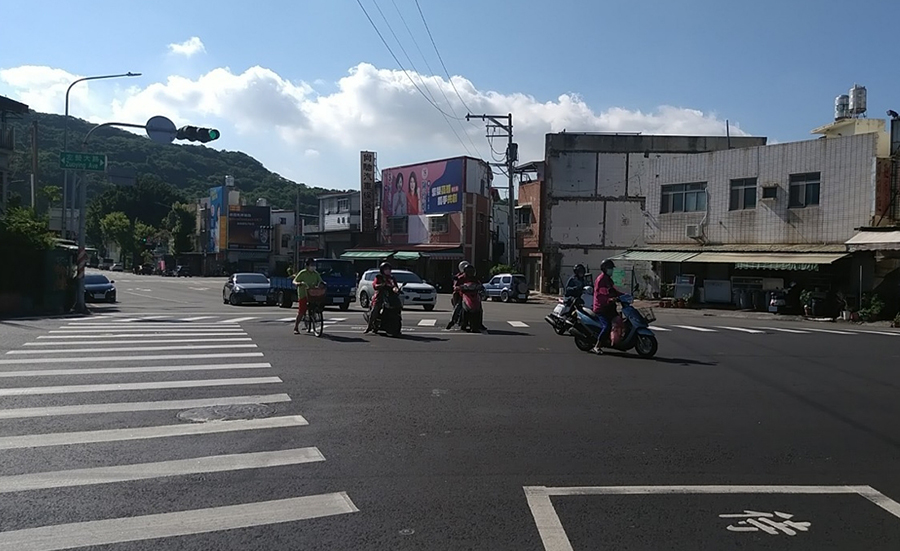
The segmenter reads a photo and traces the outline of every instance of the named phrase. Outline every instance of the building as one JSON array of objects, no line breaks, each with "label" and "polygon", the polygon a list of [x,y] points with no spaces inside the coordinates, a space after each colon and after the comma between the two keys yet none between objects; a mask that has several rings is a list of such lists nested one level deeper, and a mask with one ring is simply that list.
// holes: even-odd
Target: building
[{"label": "building", "polygon": [[340,258],[344,252],[357,246],[360,240],[360,191],[347,191],[345,192],[331,193],[319,196],[319,211],[318,234],[324,258]]},{"label": "building", "polygon": [[492,226],[492,254],[491,258],[492,264],[509,264],[509,261],[506,249],[509,232],[508,215],[509,209],[508,202],[496,202],[496,196],[495,201],[492,205],[491,228]]},{"label": "building", "polygon": [[15,150],[16,138],[14,128],[7,124],[10,117],[19,117],[28,113],[29,107],[24,104],[0,95],[0,213],[6,211],[9,196],[10,176],[10,161]]},{"label": "building", "polygon": [[543,275],[543,269],[546,263],[543,247],[544,223],[546,219],[545,208],[547,204],[545,197],[546,191],[544,161],[535,161],[516,167],[519,178],[518,191],[518,199],[516,207],[516,228],[518,263],[520,272],[525,275],[530,287],[538,291],[547,287]]},{"label": "building", "polygon": [[[644,245],[644,222],[646,197],[658,182],[656,164],[669,157],[764,145],[767,138],[710,136],[662,136],[631,134],[563,133],[546,134],[542,184],[541,199],[539,238],[543,255],[540,278],[552,291],[571,273],[575,264],[584,264],[590,272],[596,273],[601,260]],[[532,207],[532,220],[538,219]]]}]

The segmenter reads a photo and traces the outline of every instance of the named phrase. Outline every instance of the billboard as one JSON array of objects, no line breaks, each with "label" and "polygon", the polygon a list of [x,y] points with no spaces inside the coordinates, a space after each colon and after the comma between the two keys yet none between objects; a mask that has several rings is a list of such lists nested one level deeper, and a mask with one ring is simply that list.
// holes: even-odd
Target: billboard
[{"label": "billboard", "polygon": [[464,159],[456,158],[448,160],[386,169],[382,172],[383,191],[382,202],[384,213],[390,217],[397,217],[418,215],[440,214],[460,211],[462,207],[462,195],[464,191]]},{"label": "billboard", "polygon": [[228,250],[235,251],[271,251],[270,235],[271,231],[271,221],[270,206],[243,206],[235,205],[228,210]]},{"label": "billboard", "polygon": [[216,253],[226,249],[227,237],[227,225],[228,193],[225,186],[218,186],[210,189],[209,218],[208,224],[209,230],[209,238],[207,246],[207,252]]},{"label": "billboard", "polygon": [[361,178],[361,210],[361,229],[363,233],[373,233],[375,230],[375,177],[376,157],[374,152],[366,151],[362,151],[360,156]]}]

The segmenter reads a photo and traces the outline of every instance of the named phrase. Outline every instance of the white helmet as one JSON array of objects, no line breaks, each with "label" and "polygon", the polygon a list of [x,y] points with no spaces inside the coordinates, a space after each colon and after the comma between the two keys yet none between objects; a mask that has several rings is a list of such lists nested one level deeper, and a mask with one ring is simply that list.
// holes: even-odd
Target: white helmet
[{"label": "white helmet", "polygon": [[470,264],[470,263],[466,261],[461,261],[458,266],[459,272],[463,272],[467,266],[468,267]]}]

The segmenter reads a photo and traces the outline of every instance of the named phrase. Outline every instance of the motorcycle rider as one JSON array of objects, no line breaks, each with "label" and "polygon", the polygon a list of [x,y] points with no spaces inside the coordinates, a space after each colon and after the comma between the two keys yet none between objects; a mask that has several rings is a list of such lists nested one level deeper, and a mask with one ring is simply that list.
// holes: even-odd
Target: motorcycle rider
[{"label": "motorcycle rider", "polygon": [[582,296],[584,287],[591,283],[586,278],[586,269],[584,265],[579,263],[574,268],[574,275],[569,278],[566,284],[564,297],[578,298]]},{"label": "motorcycle rider", "polygon": [[387,295],[391,292],[399,293],[399,290],[396,281],[391,275],[392,267],[390,263],[386,262],[382,262],[379,267],[379,272],[375,277],[373,284],[374,295],[372,303],[372,307],[368,325],[365,333],[373,332],[376,321],[380,316],[384,301],[388,299]]},{"label": "motorcycle rider", "polygon": [[462,314],[462,303],[460,295],[457,291],[458,281],[460,278],[464,277],[466,268],[470,266],[469,262],[464,260],[458,264],[459,272],[452,277],[452,284],[453,292],[451,298],[451,303],[454,307],[451,319],[446,328],[448,330],[458,323]]},{"label": "motorcycle rider", "polygon": [[[461,286],[468,284],[475,284],[480,285],[480,281],[476,276],[476,267],[467,263],[462,273],[457,275],[455,279],[454,292],[459,296],[457,308],[460,312],[460,320],[462,316],[463,302]],[[482,323],[480,328],[474,328],[470,327],[471,331],[480,332],[488,330]],[[466,324],[461,323],[461,326]]]},{"label": "motorcycle rider", "polygon": [[601,273],[597,278],[594,285],[593,304],[593,312],[599,319],[601,330],[598,336],[597,342],[592,351],[598,354],[602,354],[601,345],[603,338],[611,328],[613,321],[617,314],[615,298],[623,294],[614,287],[612,276],[615,265],[612,260],[606,259],[601,263],[600,268]]}]

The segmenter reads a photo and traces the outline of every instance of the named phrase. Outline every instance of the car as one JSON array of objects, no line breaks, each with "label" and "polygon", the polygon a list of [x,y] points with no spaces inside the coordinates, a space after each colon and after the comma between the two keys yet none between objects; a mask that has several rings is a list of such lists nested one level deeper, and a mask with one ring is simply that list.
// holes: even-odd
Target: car
[{"label": "car", "polygon": [[486,294],[491,300],[496,301],[510,302],[514,300],[518,302],[526,302],[529,295],[529,288],[525,276],[521,274],[514,274],[506,273],[493,276],[484,286]]},{"label": "car", "polygon": [[190,271],[189,267],[180,265],[176,266],[175,273],[176,277],[192,277],[191,271]]},{"label": "car", "polygon": [[110,267],[110,271],[117,272],[123,272],[124,270],[123,265],[120,263],[115,263]]},{"label": "car", "polygon": [[117,298],[114,280],[110,280],[104,274],[85,274],[84,278],[85,302],[102,302],[115,303]]},{"label": "car", "polygon": [[[425,311],[431,311],[435,309],[437,300],[437,292],[435,287],[422,280],[419,276],[412,272],[405,270],[393,270],[392,275],[401,288],[401,303],[404,307],[411,306],[422,306]],[[380,271],[372,269],[365,272],[357,285],[358,298],[361,308],[369,309],[374,292],[373,285],[375,277]]]},{"label": "car", "polygon": [[153,265],[149,264],[143,264],[140,268],[140,274],[143,275],[152,275],[154,271]]},{"label": "car", "polygon": [[272,291],[269,280],[264,275],[257,273],[236,273],[230,276],[223,289],[223,302],[227,304],[236,305],[251,303],[259,303],[273,305],[275,304],[275,297]]},{"label": "car", "polygon": [[98,268],[102,270],[108,270],[112,267],[114,263],[113,259],[106,258],[101,260],[98,264]]}]

